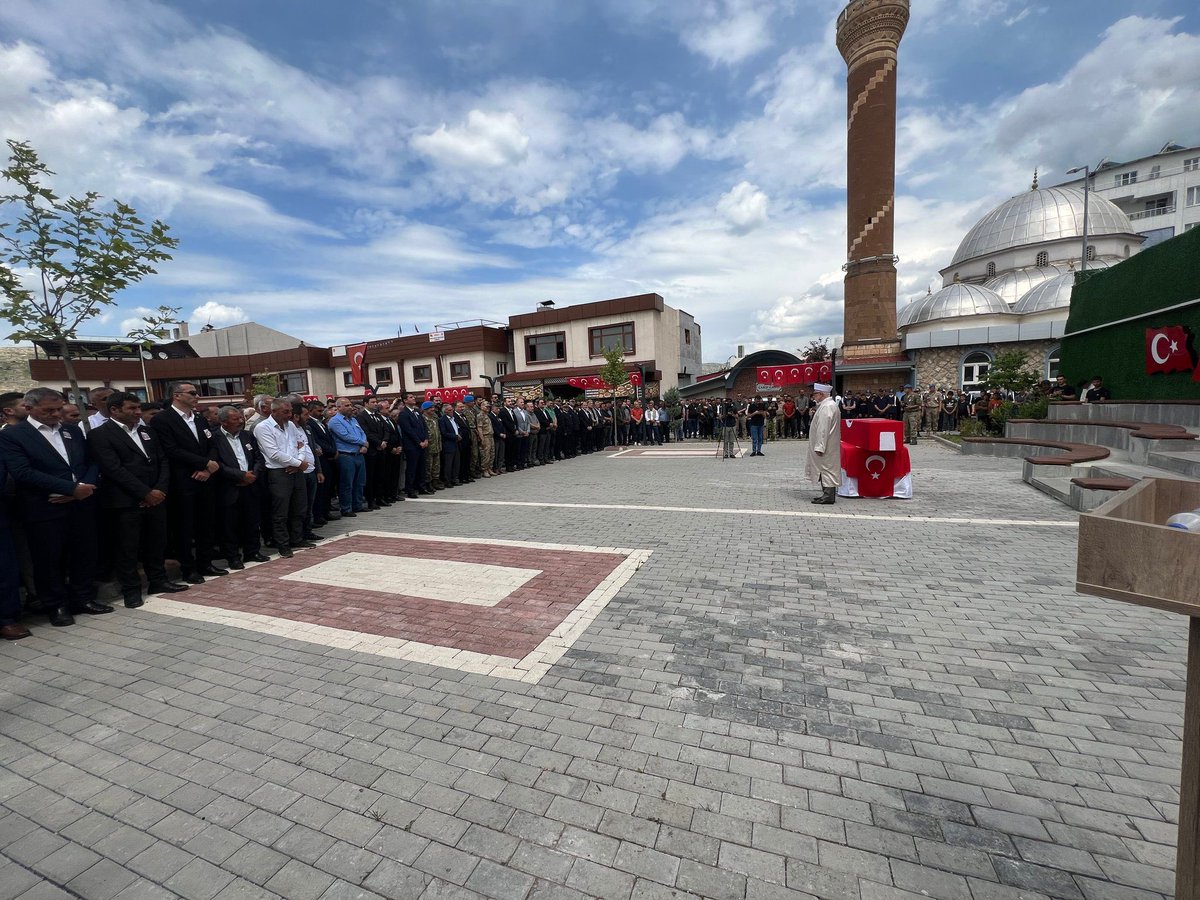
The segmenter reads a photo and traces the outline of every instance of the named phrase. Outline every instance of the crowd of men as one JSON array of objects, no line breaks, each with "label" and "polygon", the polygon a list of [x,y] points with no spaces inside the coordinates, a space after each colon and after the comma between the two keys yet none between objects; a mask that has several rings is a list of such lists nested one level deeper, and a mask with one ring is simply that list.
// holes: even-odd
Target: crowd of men
[{"label": "crowd of men", "polygon": [[[640,405],[636,425],[632,405],[609,402],[466,398],[456,403],[421,402],[411,393],[395,403],[372,396],[327,404],[291,396],[255,396],[252,408],[206,404],[193,383],[170,384],[166,401],[141,403],[139,396],[105,388],[91,392],[84,411],[50,388],[0,395],[0,486],[0,637],[13,641],[30,635],[19,620],[24,612],[43,610],[55,626],[70,626],[78,614],[103,615],[114,608],[99,601],[98,583],[115,580],[127,608],[141,607],[149,594],[174,594],[276,554],[286,558],[321,541],[318,530],[332,520],[355,517],[419,496],[596,452],[617,441],[669,439],[669,417],[656,401]],[[178,563],[178,579],[168,576],[167,560]]]}]

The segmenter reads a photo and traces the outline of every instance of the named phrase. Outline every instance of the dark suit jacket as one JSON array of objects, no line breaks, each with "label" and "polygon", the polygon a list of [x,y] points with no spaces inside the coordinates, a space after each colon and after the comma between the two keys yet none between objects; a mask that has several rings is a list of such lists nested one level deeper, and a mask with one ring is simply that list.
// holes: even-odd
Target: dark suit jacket
[{"label": "dark suit jacket", "polygon": [[205,469],[212,457],[212,431],[208,423],[198,415],[195,420],[199,428],[194,432],[173,408],[168,408],[153,418],[150,426],[152,435],[158,438],[161,450],[165,452],[169,465],[171,486],[173,490],[198,491],[204,483],[192,480],[193,473]]},{"label": "dark suit jacket", "polygon": [[119,423],[110,420],[89,432],[88,444],[99,468],[102,480],[99,496],[100,504],[106,508],[136,508],[151,490],[167,491],[169,482],[169,464],[156,439],[145,425],[138,425],[137,432],[146,455],[139,451]]},{"label": "dark suit jacket", "polygon": [[309,435],[311,445],[314,449],[318,448],[322,451],[318,461],[327,463],[337,457],[337,449],[335,439],[325,423],[311,415],[306,424],[306,429]]},{"label": "dark suit jacket", "polygon": [[380,442],[388,440],[388,434],[381,416],[364,410],[358,414],[357,419],[363,429],[368,441],[368,456],[373,456],[379,452],[379,446]]},{"label": "dark suit jacket", "polygon": [[498,414],[503,427],[504,433],[510,438],[515,435],[517,430],[516,417],[512,410],[508,406],[503,406]]},{"label": "dark suit jacket", "polygon": [[[213,445],[214,455],[220,467],[214,478],[216,482],[218,504],[229,505],[236,502],[239,491],[250,489],[242,481],[243,469],[224,435],[219,431],[214,434]],[[237,435],[247,459],[249,470],[259,479],[265,478],[265,461],[252,432],[243,428]]]},{"label": "dark suit jacket", "polygon": [[425,421],[425,417],[416,411],[407,407],[400,412],[398,422],[404,445],[406,451],[415,453],[420,451],[420,443],[428,439],[428,428]]},{"label": "dark suit jacket", "polygon": [[[67,517],[73,504],[54,504],[49,502],[51,494],[72,495],[77,483],[99,484],[99,473],[80,428],[66,424],[62,428],[64,442],[70,462],[65,461],[37,430],[31,419],[5,428],[0,433],[0,448],[15,483],[17,500],[24,516],[28,521],[46,521]],[[74,503],[92,503],[91,498]]]},{"label": "dark suit jacket", "polygon": [[451,424],[451,415],[443,414],[439,419],[439,430],[442,436],[443,444],[443,452],[449,452],[452,448],[457,449],[459,445],[464,427],[460,425],[458,434],[455,433],[454,428]]}]

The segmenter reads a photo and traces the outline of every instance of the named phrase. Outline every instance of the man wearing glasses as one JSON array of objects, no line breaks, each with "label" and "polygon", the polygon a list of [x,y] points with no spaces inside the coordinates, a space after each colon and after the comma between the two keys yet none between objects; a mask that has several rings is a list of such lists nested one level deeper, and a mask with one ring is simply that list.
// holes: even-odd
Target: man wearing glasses
[{"label": "man wearing glasses", "polygon": [[168,555],[178,559],[183,580],[190,584],[203,584],[205,576],[227,575],[229,570],[213,566],[212,555],[215,507],[212,476],[219,468],[212,445],[214,435],[207,421],[196,413],[199,395],[193,383],[177,382],[168,386],[172,405],[152,420],[151,428],[168,460],[170,473],[167,506],[169,536]]}]

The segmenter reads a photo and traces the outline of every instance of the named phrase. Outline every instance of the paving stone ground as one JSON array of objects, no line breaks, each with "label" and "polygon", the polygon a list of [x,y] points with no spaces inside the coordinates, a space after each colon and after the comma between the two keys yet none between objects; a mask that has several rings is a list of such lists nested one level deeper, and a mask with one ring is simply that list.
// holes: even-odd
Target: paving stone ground
[{"label": "paving stone ground", "polygon": [[[925,443],[913,453],[916,499],[812,505],[800,475],[805,445],[769,443],[765,459],[592,457],[485,481],[348,522],[360,529],[466,540],[487,559],[491,540],[645,550],[651,554],[536,683],[501,678],[237,626],[155,613],[156,601],[61,630],[37,625],[34,638],[0,647],[0,898],[352,898],[828,898],[832,900],[1148,900],[1172,893],[1186,631],[1181,618],[1074,594],[1074,514],[1021,483],[1014,461],[966,458]],[[269,565],[221,582],[244,605],[242,586],[271,573]],[[533,569],[570,564],[530,547],[520,565]]]}]

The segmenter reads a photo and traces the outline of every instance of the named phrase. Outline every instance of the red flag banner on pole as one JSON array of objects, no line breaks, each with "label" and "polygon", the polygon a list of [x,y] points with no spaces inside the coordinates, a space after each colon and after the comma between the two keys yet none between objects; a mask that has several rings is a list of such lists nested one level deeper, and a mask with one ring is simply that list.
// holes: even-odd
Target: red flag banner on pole
[{"label": "red flag banner on pole", "polygon": [[1166,326],[1157,328],[1149,328],[1145,330],[1145,370],[1147,374],[1166,373],[1192,370],[1195,364],[1188,343],[1189,334],[1185,326]]},{"label": "red flag banner on pole", "polygon": [[773,384],[773,370],[769,367],[757,367],[756,383],[760,385],[769,385]]},{"label": "red flag banner on pole", "polygon": [[630,384],[636,387],[641,385],[643,380],[641,372],[632,372],[629,376]]},{"label": "red flag banner on pole", "polygon": [[354,386],[358,386],[362,385],[364,380],[364,372],[365,356],[368,345],[365,343],[347,347],[347,352],[350,362],[351,380]]},{"label": "red flag banner on pole", "polygon": [[818,365],[818,379],[823,383],[830,383],[832,380],[832,364],[829,362],[823,362]]}]

